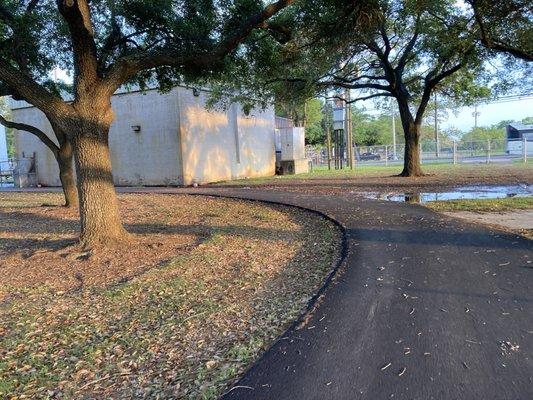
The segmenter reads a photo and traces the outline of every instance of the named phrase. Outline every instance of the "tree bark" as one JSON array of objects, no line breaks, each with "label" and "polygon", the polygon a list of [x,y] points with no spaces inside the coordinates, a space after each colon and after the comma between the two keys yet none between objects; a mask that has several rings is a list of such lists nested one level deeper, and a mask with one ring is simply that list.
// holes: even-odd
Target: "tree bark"
[{"label": "tree bark", "polygon": [[398,176],[407,177],[415,177],[424,175],[421,168],[420,160],[419,143],[421,128],[421,124],[414,119],[409,108],[408,101],[404,98],[400,97],[398,100],[399,111],[403,128],[405,141],[404,160],[404,166],[402,171]]},{"label": "tree bark", "polygon": [[405,141],[404,162],[404,167],[400,175],[404,177],[415,177],[424,175],[421,168],[420,157],[419,142],[421,126],[412,122],[406,131],[404,130]]},{"label": "tree bark", "polygon": [[61,145],[57,154],[57,158],[60,174],[60,179],[65,200],[65,207],[73,208],[77,208],[79,204],[73,164],[73,152],[71,143],[66,139]]},{"label": "tree bark", "polygon": [[75,134],[73,140],[74,153],[76,166],[80,213],[81,230],[80,239],[81,243],[87,247],[110,244],[127,240],[129,236],[122,224],[119,213],[118,201],[113,181],[108,141],[109,124],[101,124],[95,127],[92,123],[91,132],[83,129]]}]

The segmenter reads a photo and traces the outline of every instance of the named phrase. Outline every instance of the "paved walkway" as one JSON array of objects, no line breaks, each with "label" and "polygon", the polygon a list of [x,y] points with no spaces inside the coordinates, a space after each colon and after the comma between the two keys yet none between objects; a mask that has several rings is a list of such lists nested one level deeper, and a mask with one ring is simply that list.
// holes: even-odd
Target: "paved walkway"
[{"label": "paved walkway", "polygon": [[275,343],[223,399],[313,400],[338,399],[533,399],[533,242],[523,238],[442,216],[415,205],[348,198],[238,189],[197,190],[193,193],[212,193],[285,203],[318,210],[339,221],[346,229],[348,250],[342,266],[317,308],[302,328],[291,330]]}]

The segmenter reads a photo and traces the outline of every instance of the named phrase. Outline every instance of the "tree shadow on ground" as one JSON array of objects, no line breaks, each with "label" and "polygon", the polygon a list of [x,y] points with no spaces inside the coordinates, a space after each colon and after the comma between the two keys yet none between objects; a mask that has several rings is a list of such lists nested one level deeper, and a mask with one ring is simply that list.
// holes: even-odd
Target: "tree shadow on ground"
[{"label": "tree shadow on ground", "polygon": [[377,227],[368,228],[363,227],[355,229],[347,231],[356,237],[362,242],[382,242],[392,244],[415,245],[425,245],[429,246],[440,245],[443,247],[478,247],[486,249],[498,248],[503,249],[509,249],[528,248],[528,243],[527,239],[520,240],[516,234],[504,233],[500,233],[499,236],[502,240],[494,241],[491,235],[486,232],[473,229],[460,232],[452,232],[439,229],[426,228],[408,229],[384,229]]},{"label": "tree shadow on ground", "polygon": [[[22,253],[25,257],[29,257],[38,252],[47,250],[52,251],[58,251],[76,243],[79,230],[79,222],[75,220],[20,211],[0,211],[0,218],[2,225],[0,232],[3,237],[0,244],[0,255],[7,256],[16,253]],[[126,229],[130,232],[139,235],[191,235],[198,236],[203,241],[215,235],[235,235],[252,238],[274,240],[288,240],[292,237],[290,231],[240,225],[237,220],[234,224],[215,226],[200,222],[196,225],[185,225],[158,223],[137,223],[125,224]],[[36,235],[40,238],[30,237]]]}]

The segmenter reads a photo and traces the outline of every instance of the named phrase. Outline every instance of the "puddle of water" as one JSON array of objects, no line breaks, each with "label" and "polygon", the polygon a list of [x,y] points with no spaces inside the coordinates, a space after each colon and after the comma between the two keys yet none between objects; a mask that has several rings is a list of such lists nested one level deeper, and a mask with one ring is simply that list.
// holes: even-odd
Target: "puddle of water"
[{"label": "puddle of water", "polygon": [[520,184],[518,185],[500,185],[496,186],[482,185],[459,186],[454,188],[450,191],[436,192],[406,193],[370,193],[364,197],[375,199],[402,202],[423,203],[433,201],[459,200],[466,199],[495,199],[511,197],[528,197],[533,196],[533,186],[528,184]]}]

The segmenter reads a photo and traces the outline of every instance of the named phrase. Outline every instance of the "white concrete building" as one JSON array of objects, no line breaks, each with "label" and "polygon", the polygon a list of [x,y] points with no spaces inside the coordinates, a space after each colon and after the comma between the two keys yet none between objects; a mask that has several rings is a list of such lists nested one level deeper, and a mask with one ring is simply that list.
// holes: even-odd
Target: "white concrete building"
[{"label": "white concrete building", "polygon": [[[254,109],[246,116],[239,104],[233,104],[227,111],[207,110],[205,106],[207,95],[205,91],[177,87],[166,94],[153,90],[119,93],[113,96],[112,103],[115,119],[111,127],[109,139],[114,180],[117,185],[189,185],[195,183],[206,183],[240,178],[275,175],[275,120],[273,108],[264,110]],[[59,186],[58,169],[53,155],[39,139],[28,133],[15,131],[16,158],[35,156],[37,183],[48,186]],[[12,101],[13,121],[27,123],[38,127],[54,138],[53,132],[44,114],[39,110],[24,102]]]}]

